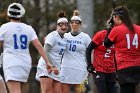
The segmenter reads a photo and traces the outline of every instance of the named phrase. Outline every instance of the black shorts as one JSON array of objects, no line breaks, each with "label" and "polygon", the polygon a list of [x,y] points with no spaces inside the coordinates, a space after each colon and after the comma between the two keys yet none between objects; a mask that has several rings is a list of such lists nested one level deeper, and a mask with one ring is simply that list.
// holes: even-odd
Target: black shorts
[{"label": "black shorts", "polygon": [[118,89],[119,91],[119,86],[117,85],[116,74],[117,73],[107,73],[101,72],[97,72],[92,76],[94,77],[94,81],[96,85],[97,89],[99,93],[117,93]]},{"label": "black shorts", "polygon": [[140,66],[138,67],[131,67],[119,70],[120,71],[117,71],[118,78],[119,84],[130,83],[139,83],[140,81]]},{"label": "black shorts", "polygon": [[4,77],[3,68],[1,66],[0,70],[0,74],[3,78]]},{"label": "black shorts", "polygon": [[93,75],[95,83],[99,81],[105,80],[107,82],[116,82],[116,73],[110,73],[98,72],[98,71]]}]

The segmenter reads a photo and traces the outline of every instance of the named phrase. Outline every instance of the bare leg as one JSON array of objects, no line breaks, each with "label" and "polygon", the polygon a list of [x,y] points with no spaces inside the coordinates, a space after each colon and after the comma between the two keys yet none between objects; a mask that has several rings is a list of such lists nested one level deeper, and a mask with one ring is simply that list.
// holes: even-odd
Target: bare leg
[{"label": "bare leg", "polygon": [[21,82],[9,80],[7,83],[8,88],[10,93],[21,93]]},{"label": "bare leg", "polygon": [[44,77],[40,78],[41,89],[42,93],[52,93],[52,87],[53,79],[47,77]]},{"label": "bare leg", "polygon": [[65,83],[61,84],[61,93],[69,93],[70,91],[70,84],[63,84]]},{"label": "bare leg", "polygon": [[0,80],[0,93],[7,93],[7,91],[4,81],[0,75],[1,79]]},{"label": "bare leg", "polygon": [[75,84],[74,87],[74,91],[77,93],[81,90],[78,89],[80,88],[80,84]]},{"label": "bare leg", "polygon": [[60,90],[61,86],[61,83],[57,81],[53,80],[53,87],[52,88],[53,92],[51,93],[62,93],[60,92],[61,88]]}]

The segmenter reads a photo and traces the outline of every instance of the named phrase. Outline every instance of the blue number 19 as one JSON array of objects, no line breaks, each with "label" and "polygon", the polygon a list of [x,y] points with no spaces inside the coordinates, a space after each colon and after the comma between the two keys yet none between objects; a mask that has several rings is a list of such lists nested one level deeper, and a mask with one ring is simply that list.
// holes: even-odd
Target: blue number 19
[{"label": "blue number 19", "polygon": [[[27,36],[25,35],[20,35],[20,45],[21,49],[26,49],[27,47]],[[17,34],[15,34],[13,35],[14,39],[14,49],[18,49],[19,47],[17,41],[18,39]]]}]

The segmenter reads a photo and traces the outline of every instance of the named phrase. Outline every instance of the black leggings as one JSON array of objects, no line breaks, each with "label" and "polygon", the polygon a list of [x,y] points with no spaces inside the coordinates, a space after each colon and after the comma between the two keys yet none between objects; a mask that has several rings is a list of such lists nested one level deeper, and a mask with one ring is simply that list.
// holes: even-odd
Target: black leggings
[{"label": "black leggings", "polygon": [[121,93],[136,93],[136,87],[140,81],[140,66],[136,67],[130,67],[122,69],[117,71],[118,75],[118,80],[120,85],[121,91]]},{"label": "black leggings", "polygon": [[124,83],[126,84],[122,84],[120,85],[121,89],[121,93],[136,93],[136,89],[137,83]]},{"label": "black leggings", "polygon": [[95,83],[97,87],[98,93],[119,93],[120,87],[118,83],[116,82],[115,73],[108,73],[96,72],[98,73],[94,74],[94,77]]}]

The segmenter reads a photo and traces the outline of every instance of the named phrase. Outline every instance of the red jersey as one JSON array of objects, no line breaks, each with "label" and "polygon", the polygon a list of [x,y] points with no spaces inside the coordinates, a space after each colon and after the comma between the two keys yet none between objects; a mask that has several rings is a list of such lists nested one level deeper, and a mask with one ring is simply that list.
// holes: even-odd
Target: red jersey
[{"label": "red jersey", "polygon": [[94,36],[92,40],[97,46],[94,50],[93,57],[93,62],[92,62],[95,69],[97,71],[108,73],[114,73],[115,71],[114,56],[114,49],[113,47],[107,48],[105,47],[103,42],[107,31],[106,30],[102,30],[102,31],[97,32]]},{"label": "red jersey", "polygon": [[116,53],[116,58],[118,70],[129,67],[138,66],[140,66],[140,26],[134,25],[134,31],[135,29],[134,33],[129,31],[129,30],[126,26],[125,24],[120,24],[122,25],[116,26],[114,27],[110,33],[108,37],[112,42],[114,42],[115,49]]}]

